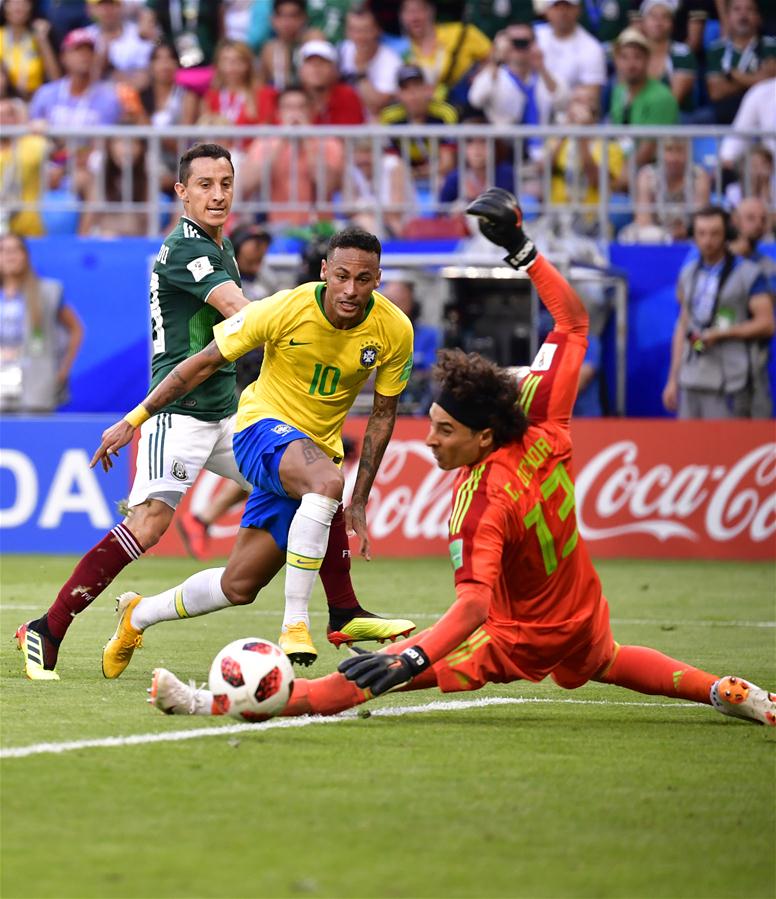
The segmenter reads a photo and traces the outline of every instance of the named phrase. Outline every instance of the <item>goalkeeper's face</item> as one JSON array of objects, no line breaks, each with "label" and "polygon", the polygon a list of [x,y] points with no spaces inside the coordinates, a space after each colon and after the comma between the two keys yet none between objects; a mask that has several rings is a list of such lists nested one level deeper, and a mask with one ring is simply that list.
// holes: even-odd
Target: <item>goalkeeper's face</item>
[{"label": "goalkeeper's face", "polygon": [[446,470],[453,470],[463,466],[476,464],[483,460],[493,449],[493,431],[489,428],[476,431],[458,421],[435,402],[429,411],[430,427],[425,443],[432,453],[439,468]]}]

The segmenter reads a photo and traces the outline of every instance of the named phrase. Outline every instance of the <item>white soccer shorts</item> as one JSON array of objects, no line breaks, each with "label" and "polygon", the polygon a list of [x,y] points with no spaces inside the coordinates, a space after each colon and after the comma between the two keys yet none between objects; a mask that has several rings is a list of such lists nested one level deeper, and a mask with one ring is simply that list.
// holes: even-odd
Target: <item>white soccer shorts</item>
[{"label": "white soccer shorts", "polygon": [[158,499],[175,509],[203,469],[235,481],[247,491],[252,487],[241,475],[234,457],[232,443],[236,416],[214,422],[204,422],[187,415],[160,412],[141,425],[135,477],[128,501],[130,509],[151,498]]}]

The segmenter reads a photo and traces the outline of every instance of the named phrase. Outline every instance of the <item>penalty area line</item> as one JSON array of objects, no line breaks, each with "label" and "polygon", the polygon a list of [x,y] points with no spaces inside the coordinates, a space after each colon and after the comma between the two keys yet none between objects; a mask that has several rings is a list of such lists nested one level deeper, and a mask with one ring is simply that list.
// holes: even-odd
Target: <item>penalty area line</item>
[{"label": "penalty area line", "polygon": [[[0,759],[23,758],[44,754],[60,754],[85,749],[126,747],[238,734],[254,734],[269,730],[335,724],[359,719],[359,710],[352,709],[335,716],[303,716],[296,718],[277,718],[259,724],[241,723],[168,732],[139,734],[124,736],[61,742],[48,742],[0,749]],[[424,704],[374,709],[369,709],[370,717],[397,717],[408,715],[450,711],[461,711],[499,706],[537,704],[589,705],[598,706],[621,706],[668,709],[707,708],[702,704],[675,702],[640,702],[546,698],[538,697],[484,697],[474,700],[439,700]]]}]

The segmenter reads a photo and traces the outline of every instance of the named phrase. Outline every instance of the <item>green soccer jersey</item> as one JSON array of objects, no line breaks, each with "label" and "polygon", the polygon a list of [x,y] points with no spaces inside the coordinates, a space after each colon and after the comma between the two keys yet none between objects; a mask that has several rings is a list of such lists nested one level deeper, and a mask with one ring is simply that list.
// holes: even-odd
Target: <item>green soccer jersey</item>
[{"label": "green soccer jersey", "polygon": [[[212,291],[221,284],[232,280],[240,287],[241,282],[231,242],[225,237],[221,248],[197,223],[183,216],[176,227],[162,245],[154,263],[150,286],[150,304],[153,348],[152,367],[152,388],[156,386],[177,364],[201,350],[213,340],[213,326],[225,319],[207,300]],[[229,417],[237,410],[235,363],[228,363],[188,394],[166,407],[164,411],[188,415],[203,421],[216,421]]]}]

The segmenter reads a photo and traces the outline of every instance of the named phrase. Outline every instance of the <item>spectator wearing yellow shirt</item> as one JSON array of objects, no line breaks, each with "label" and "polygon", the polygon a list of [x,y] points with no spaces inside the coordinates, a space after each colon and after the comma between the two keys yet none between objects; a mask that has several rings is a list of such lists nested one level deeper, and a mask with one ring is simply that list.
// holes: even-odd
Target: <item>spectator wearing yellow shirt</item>
[{"label": "spectator wearing yellow shirt", "polygon": [[436,95],[442,98],[472,70],[475,65],[487,59],[491,51],[491,42],[476,26],[463,22],[436,23],[435,6],[428,0],[402,0],[399,13],[402,29],[411,42],[407,60],[423,69],[427,81],[438,89]]},{"label": "spectator wearing yellow shirt", "polygon": [[[595,211],[600,195],[600,161],[604,152],[604,140],[593,137],[593,131],[590,138],[567,138],[549,142],[551,172],[551,204],[565,207],[569,214],[583,213],[579,222],[582,230],[589,231],[596,221]],[[567,124],[593,127],[599,119],[588,90],[584,85],[573,89],[566,115]],[[608,166],[609,190],[615,186],[623,171],[625,159],[622,149],[616,141],[608,141]]]},{"label": "spectator wearing yellow shirt", "polygon": [[62,76],[58,61],[49,39],[50,25],[45,19],[32,19],[33,9],[31,0],[5,0],[2,6],[2,25],[0,29],[0,62],[7,72],[11,85],[18,95],[27,100],[47,80],[54,80]]},{"label": "spectator wearing yellow shirt", "polygon": [[48,140],[40,134],[29,133],[17,138],[5,136],[4,131],[6,127],[26,124],[27,116],[24,101],[19,98],[5,97],[0,100],[0,232],[7,231],[20,236],[39,236],[46,233],[38,208],[21,208],[38,204],[44,189],[44,166],[48,156]]}]

